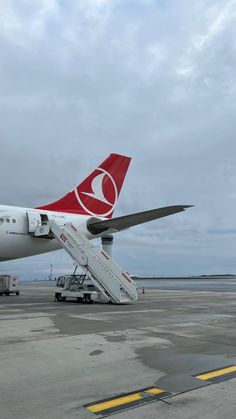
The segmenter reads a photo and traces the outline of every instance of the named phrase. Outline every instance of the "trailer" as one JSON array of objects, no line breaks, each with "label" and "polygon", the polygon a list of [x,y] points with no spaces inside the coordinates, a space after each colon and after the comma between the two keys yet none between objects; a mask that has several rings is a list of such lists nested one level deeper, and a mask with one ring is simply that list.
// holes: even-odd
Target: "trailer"
[{"label": "trailer", "polygon": [[8,275],[0,275],[0,295],[4,295],[16,294],[17,296],[20,294],[19,283],[18,278],[14,276]]},{"label": "trailer", "polygon": [[78,275],[72,274],[74,275],[69,275],[61,276],[57,279],[55,295],[55,300],[62,302],[67,300],[76,299],[77,302],[92,303],[95,301],[102,301],[102,294],[87,278],[86,274]]}]

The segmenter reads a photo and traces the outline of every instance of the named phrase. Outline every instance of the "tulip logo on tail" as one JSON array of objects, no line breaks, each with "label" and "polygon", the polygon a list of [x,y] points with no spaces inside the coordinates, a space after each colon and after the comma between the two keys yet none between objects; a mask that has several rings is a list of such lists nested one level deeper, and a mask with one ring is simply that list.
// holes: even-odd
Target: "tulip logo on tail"
[{"label": "tulip logo on tail", "polygon": [[78,187],[74,191],[78,202],[85,211],[90,214],[96,216],[106,217],[110,215],[114,210],[118,196],[118,192],[116,184],[113,178],[109,172],[99,167]]},{"label": "tulip logo on tail", "polygon": [[107,218],[111,218],[128,169],[131,158],[113,153],[97,168],[81,183],[72,191],[68,192],[65,196],[47,205],[36,207],[40,209],[59,212],[64,212],[102,217]]}]

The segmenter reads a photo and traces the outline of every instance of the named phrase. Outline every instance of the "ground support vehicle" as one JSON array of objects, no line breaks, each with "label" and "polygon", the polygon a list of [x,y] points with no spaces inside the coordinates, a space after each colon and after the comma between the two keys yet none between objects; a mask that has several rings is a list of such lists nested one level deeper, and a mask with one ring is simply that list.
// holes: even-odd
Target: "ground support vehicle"
[{"label": "ground support vehicle", "polygon": [[19,286],[19,282],[17,278],[17,277],[9,275],[0,275],[0,295],[6,295],[15,294],[18,296],[20,292]]},{"label": "ground support vehicle", "polygon": [[[129,276],[127,272],[123,272],[120,266],[103,250],[98,247],[93,245],[87,237],[72,223],[67,223],[61,226],[56,222],[51,220],[50,223],[50,233],[58,240],[61,245],[73,259],[76,266],[80,266],[86,273],[96,288],[101,294],[106,301],[115,304],[128,304],[137,301],[138,297],[136,282]],[[44,235],[44,231],[41,231],[41,226],[40,228],[35,230],[35,236],[39,237]],[[91,291],[91,299],[95,296]]]},{"label": "ground support vehicle", "polygon": [[86,275],[66,275],[58,278],[56,286],[57,286],[55,293],[55,300],[62,302],[68,299],[68,300],[75,299],[79,302],[92,303],[95,301],[102,301],[102,296],[100,291],[91,283],[87,279]]}]

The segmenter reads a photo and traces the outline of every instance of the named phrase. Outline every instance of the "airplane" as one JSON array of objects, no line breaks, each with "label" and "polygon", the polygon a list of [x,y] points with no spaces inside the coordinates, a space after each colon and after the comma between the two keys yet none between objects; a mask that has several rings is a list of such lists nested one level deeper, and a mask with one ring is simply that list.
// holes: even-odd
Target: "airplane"
[{"label": "airplane", "polygon": [[112,234],[131,227],[176,213],[184,211],[193,205],[177,205],[154,209],[141,212],[113,218],[112,217],[131,159],[129,157],[113,153],[101,164],[81,183],[60,199],[52,203],[34,208],[29,208],[0,205],[0,261],[4,261],[21,258],[61,249],[61,247],[57,240],[51,236],[43,237],[34,237],[36,227],[54,220],[61,226],[67,223],[72,223],[89,239],[101,237],[105,235]]}]

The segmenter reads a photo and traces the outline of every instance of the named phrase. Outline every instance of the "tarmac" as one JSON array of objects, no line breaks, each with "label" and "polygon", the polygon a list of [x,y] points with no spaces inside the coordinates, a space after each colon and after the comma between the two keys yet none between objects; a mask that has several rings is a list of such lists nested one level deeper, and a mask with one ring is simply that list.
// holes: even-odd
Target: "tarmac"
[{"label": "tarmac", "polygon": [[[75,301],[60,303],[54,301],[54,283],[36,283],[22,284],[20,296],[0,296],[0,419],[75,419],[85,419],[109,417],[113,415],[118,419],[195,418],[234,419],[236,415],[236,324],[235,320],[236,306],[236,292],[206,291],[184,290],[182,284],[179,290],[147,290],[144,294],[140,293],[138,302],[130,305],[94,304],[79,304]],[[229,282],[229,278],[220,280],[222,285],[224,281]]]}]

